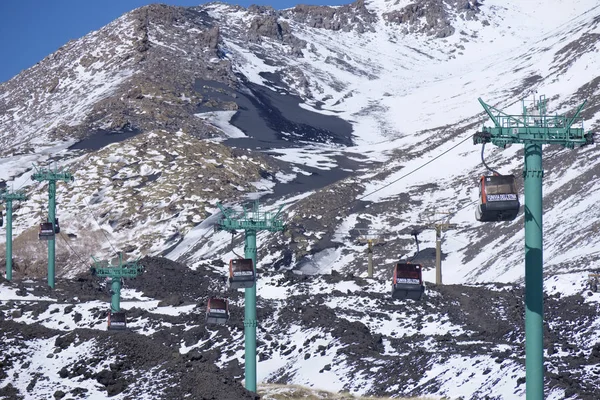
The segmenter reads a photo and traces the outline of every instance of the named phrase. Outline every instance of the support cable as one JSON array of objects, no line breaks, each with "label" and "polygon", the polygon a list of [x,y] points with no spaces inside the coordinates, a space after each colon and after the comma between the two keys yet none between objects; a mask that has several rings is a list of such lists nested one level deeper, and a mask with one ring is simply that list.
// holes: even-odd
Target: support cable
[{"label": "support cable", "polygon": [[484,142],[482,146],[481,157],[482,162],[483,164],[486,168],[488,170],[496,175],[501,175],[500,173],[493,169],[488,166],[485,161],[484,156],[484,151],[486,143]]},{"label": "support cable", "polygon": [[423,168],[456,148],[474,136],[474,133],[458,143],[441,153],[435,157],[414,169],[391,182],[381,187],[362,196],[355,199],[351,200],[346,203],[329,210],[324,212],[332,212],[349,205],[357,201],[363,200],[365,198],[386,188],[409,176]]},{"label": "support cable", "polygon": [[419,232],[415,230],[411,233],[414,236],[416,244],[417,250],[413,257],[408,261],[411,262],[416,258],[420,251],[419,249],[419,245],[418,236]]},{"label": "support cable", "polygon": [[234,243],[234,238],[235,234],[232,230],[231,235],[231,242],[230,247],[231,245],[231,250],[235,256],[236,256],[240,259],[244,259],[244,257],[242,257],[238,254],[235,252]]},{"label": "support cable", "polygon": [[61,233],[59,233],[59,235],[67,245],[73,254],[78,258],[82,265],[87,266],[87,264],[85,261],[78,252],[75,251],[69,242],[64,236],[61,231]]},{"label": "support cable", "polygon": [[94,215],[92,211],[88,201],[84,198],[85,204],[86,202],[86,207],[88,207],[88,211],[100,229],[104,236],[106,240],[109,244],[115,253],[118,256],[118,252],[109,239],[108,236],[105,231],[101,226],[97,219]]}]

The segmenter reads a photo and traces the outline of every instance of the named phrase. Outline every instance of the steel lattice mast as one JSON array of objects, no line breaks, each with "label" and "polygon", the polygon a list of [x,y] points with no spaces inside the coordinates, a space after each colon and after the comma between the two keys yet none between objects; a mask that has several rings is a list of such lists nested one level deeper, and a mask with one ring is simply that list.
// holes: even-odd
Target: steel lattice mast
[{"label": "steel lattice mast", "polygon": [[95,265],[90,268],[92,275],[100,277],[107,277],[111,278],[111,312],[115,313],[120,311],[120,297],[122,282],[122,278],[135,278],[143,272],[144,267],[137,262],[140,260],[130,261],[123,263],[122,258],[122,253],[119,253],[119,265],[115,266],[111,265],[109,261],[105,260],[98,260],[92,256]]},{"label": "steel lattice mast", "polygon": [[[36,181],[48,181],[49,204],[48,207],[48,222],[52,224],[54,231],[56,230],[55,212],[56,210],[56,181],[73,182],[74,178],[72,174],[66,171],[60,170],[42,169],[38,169],[34,167],[37,171],[32,175],[32,179]],[[55,285],[55,239],[48,240],[48,285],[53,289]]]},{"label": "steel lattice mast", "polygon": [[12,213],[13,209],[12,206],[13,201],[22,201],[27,200],[26,194],[22,191],[8,192],[10,191],[4,191],[0,193],[0,200],[6,204],[6,216],[7,220],[6,227],[6,280],[11,281],[12,279]]},{"label": "steel lattice mast", "polygon": [[[257,251],[256,244],[256,235],[258,231],[268,231],[272,232],[283,231],[285,228],[283,221],[279,217],[283,204],[276,213],[266,212],[261,212],[259,208],[259,204],[257,199],[251,211],[245,208],[240,212],[229,208],[225,208],[219,203],[216,205],[222,210],[222,216],[215,226],[215,230],[222,230],[233,232],[240,230],[245,230],[245,258],[252,259],[255,276],[257,276],[256,271]],[[248,391],[256,392],[257,384],[256,371],[257,367],[256,358],[256,329],[257,325],[256,312],[256,283],[253,287],[245,289],[245,317],[244,324],[245,346],[245,386]]]},{"label": "steel lattice mast", "polygon": [[523,144],[525,148],[523,176],[524,180],[525,202],[524,206],[525,218],[525,300],[526,310],[525,314],[526,358],[526,400],[542,400],[544,396],[543,353],[543,248],[542,225],[542,180],[543,176],[542,159],[542,144],[557,144],[571,149],[594,143],[593,133],[584,134],[583,120],[579,115],[586,102],[582,103],[572,117],[561,115],[550,116],[546,114],[547,100],[543,95],[537,100],[533,99],[533,112],[529,113],[523,99],[522,106],[522,115],[509,115],[487,104],[480,97],[478,100],[494,123],[493,127],[483,127],[482,131],[474,134],[474,144],[491,143],[503,148],[508,144]]}]

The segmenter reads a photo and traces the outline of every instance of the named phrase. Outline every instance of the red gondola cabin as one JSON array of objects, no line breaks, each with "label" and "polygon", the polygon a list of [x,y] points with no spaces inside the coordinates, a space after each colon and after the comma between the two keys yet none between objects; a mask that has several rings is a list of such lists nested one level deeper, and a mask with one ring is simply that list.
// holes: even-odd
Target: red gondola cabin
[{"label": "red gondola cabin", "polygon": [[392,297],[396,299],[404,299],[421,300],[424,292],[424,287],[422,279],[422,268],[420,264],[402,263],[397,263],[394,268],[394,271],[392,287]]},{"label": "red gondola cabin", "polygon": [[126,330],[126,316],[124,312],[109,312],[108,315],[108,324],[107,329],[110,330]]},{"label": "red gondola cabin", "polygon": [[48,222],[40,224],[39,233],[39,240],[54,240],[55,238],[55,233],[52,222]]},{"label": "red gondola cabin", "polygon": [[476,210],[476,218],[478,221],[485,222],[510,221],[515,219],[518,213],[520,205],[514,175],[494,175],[492,176],[482,176],[480,179],[480,195],[479,204]]},{"label": "red gondola cabin", "polygon": [[228,283],[230,287],[234,289],[245,288],[250,288],[254,286],[255,282],[255,273],[252,259],[231,259],[229,266],[229,276]]},{"label": "red gondola cabin", "polygon": [[208,301],[206,315],[206,323],[209,324],[218,324],[216,325],[224,324],[228,321],[229,317],[228,303],[226,299],[214,298],[210,298]]}]

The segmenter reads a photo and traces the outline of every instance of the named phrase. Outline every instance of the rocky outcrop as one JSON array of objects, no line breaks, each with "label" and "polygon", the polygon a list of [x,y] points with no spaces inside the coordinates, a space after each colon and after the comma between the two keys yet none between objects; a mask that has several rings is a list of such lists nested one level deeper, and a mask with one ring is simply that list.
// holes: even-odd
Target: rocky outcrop
[{"label": "rocky outcrop", "polygon": [[400,9],[383,14],[383,18],[389,23],[396,24],[403,26],[402,32],[406,34],[411,33],[422,33],[440,38],[451,36],[456,31],[452,25],[452,21],[457,15],[461,18],[469,20],[473,19],[477,19],[477,15],[480,11],[479,7],[480,3],[475,0],[456,0],[452,1],[442,0],[418,0]]},{"label": "rocky outcrop", "polygon": [[300,5],[288,10],[282,11],[282,15],[296,22],[310,27],[344,32],[355,31],[359,33],[363,33],[367,31],[374,31],[372,24],[378,20],[376,14],[369,11],[365,5],[364,0],[358,0],[351,4],[338,7]]},{"label": "rocky outcrop", "polygon": [[291,47],[291,53],[299,57],[303,57],[302,49],[306,47],[306,42],[293,35],[292,30],[288,22],[284,20],[280,21],[277,15],[270,13],[261,13],[254,18],[250,24],[247,31],[247,38],[248,42],[261,43],[264,37],[273,39],[281,42]]}]

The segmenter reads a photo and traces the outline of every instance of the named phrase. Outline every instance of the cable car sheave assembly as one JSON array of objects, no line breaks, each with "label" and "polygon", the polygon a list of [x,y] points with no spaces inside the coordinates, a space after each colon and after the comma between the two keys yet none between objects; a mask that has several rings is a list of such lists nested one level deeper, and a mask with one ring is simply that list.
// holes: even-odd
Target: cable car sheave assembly
[{"label": "cable car sheave assembly", "polygon": [[[283,206],[282,204],[276,213],[260,211],[258,199],[250,210],[244,207],[242,211],[236,211],[231,208],[224,208],[220,203],[216,203],[223,215],[214,226],[215,231],[225,231],[233,233],[239,230],[245,231],[245,251],[244,258],[235,259],[230,261],[228,284],[231,289],[245,288],[245,295],[244,313],[245,363],[245,388],[252,392],[256,392],[257,385],[256,370],[256,329],[257,325],[256,308],[256,236],[259,231],[277,232],[285,230],[284,221],[279,217]],[[208,300],[206,318],[206,322],[220,324],[225,323],[229,317],[228,303],[226,299],[212,297]]]},{"label": "cable car sheave assembly", "polygon": [[[18,191],[10,192],[5,190],[5,191],[0,192],[0,202],[6,203],[6,216],[7,220],[6,227],[6,280],[11,281],[12,279],[12,223],[13,201],[23,201],[27,200],[26,194],[22,191]],[[1,212],[0,215],[0,226],[3,226],[3,220]]]},{"label": "cable car sheave assembly", "polygon": [[137,262],[140,260],[130,261],[123,263],[122,257],[122,253],[119,253],[119,264],[116,266],[111,265],[107,260],[100,261],[93,257],[94,265],[89,268],[92,275],[111,279],[111,307],[108,316],[108,330],[126,330],[126,318],[125,313],[120,310],[120,296],[122,284],[122,280],[126,278],[134,278],[143,273],[144,267]]},{"label": "cable car sheave assembly", "polygon": [[[474,144],[491,143],[502,148],[509,144],[524,144],[524,168],[523,172],[525,199],[524,203],[525,253],[525,299],[526,395],[528,400],[544,400],[543,333],[543,292],[542,181],[543,176],[542,159],[542,144],[558,144],[571,149],[595,143],[593,133],[584,133],[583,120],[579,115],[587,101],[582,102],[572,117],[561,115],[550,116],[546,114],[547,100],[545,96],[540,96],[537,101],[533,98],[533,113],[528,110],[523,99],[522,104],[522,115],[510,115],[487,104],[480,97],[478,100],[493,123],[492,127],[483,126],[482,131],[473,135]],[[480,213],[482,221],[505,220],[514,219],[515,200],[512,194],[517,194],[514,185],[514,179],[490,180],[489,186],[486,175],[485,181],[480,183],[482,188],[481,205],[486,204]],[[501,211],[491,209],[493,201],[499,201]],[[490,198],[491,194],[501,196]]]}]

